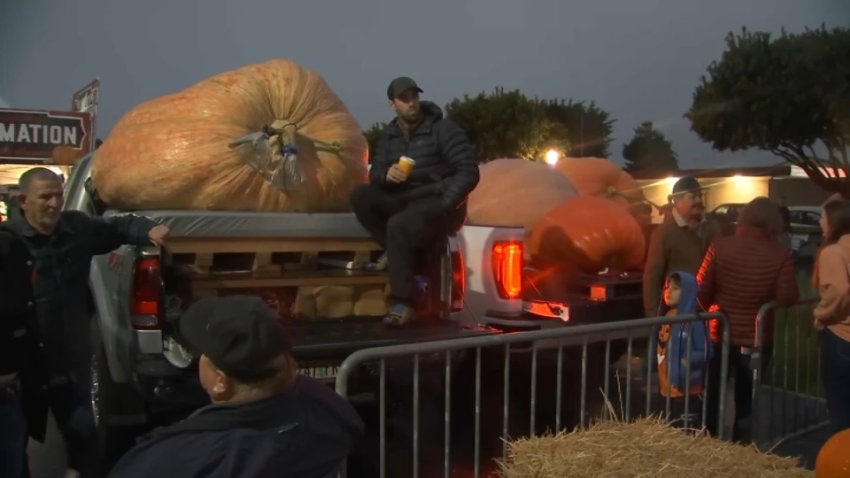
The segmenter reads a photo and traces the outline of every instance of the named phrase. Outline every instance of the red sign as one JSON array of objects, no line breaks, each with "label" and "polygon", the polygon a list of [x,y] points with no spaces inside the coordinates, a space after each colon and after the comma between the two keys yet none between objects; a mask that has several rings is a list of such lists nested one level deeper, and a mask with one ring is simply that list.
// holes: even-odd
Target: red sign
[{"label": "red sign", "polygon": [[81,157],[92,151],[93,139],[93,119],[91,113],[85,112],[52,111],[0,109],[0,160],[11,163],[43,163],[52,161],[55,148],[63,146]]}]

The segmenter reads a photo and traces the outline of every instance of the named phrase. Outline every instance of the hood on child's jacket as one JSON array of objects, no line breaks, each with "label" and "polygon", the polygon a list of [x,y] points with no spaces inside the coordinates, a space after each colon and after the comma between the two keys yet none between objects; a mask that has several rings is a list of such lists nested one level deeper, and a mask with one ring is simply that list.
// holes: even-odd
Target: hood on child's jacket
[{"label": "hood on child's jacket", "polygon": [[[701,310],[697,300],[698,294],[698,284],[694,275],[683,271],[675,271],[668,275],[665,285],[669,282],[670,278],[675,276],[679,278],[681,292],[678,306],[677,315],[685,315],[699,313]],[[671,308],[664,302],[664,294],[662,293],[659,308],[658,316],[665,316]]]}]

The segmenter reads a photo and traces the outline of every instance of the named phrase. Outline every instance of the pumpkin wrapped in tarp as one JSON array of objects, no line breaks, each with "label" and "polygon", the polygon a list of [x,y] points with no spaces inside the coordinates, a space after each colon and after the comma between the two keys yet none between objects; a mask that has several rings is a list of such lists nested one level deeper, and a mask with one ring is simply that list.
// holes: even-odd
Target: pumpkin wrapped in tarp
[{"label": "pumpkin wrapped in tarp", "polygon": [[[116,125],[93,159],[92,180],[101,198],[112,208],[124,210],[161,209],[277,211],[325,212],[349,210],[348,196],[353,186],[366,180],[366,141],[356,120],[319,75],[289,60],[278,59],[218,74],[178,93],[160,97],[141,104],[129,111]],[[252,133],[258,135],[241,145],[238,140]]]}]

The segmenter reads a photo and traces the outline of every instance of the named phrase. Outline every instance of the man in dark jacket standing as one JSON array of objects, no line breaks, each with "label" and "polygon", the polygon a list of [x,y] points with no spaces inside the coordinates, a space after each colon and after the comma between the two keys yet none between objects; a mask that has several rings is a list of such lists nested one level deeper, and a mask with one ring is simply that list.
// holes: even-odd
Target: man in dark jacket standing
[{"label": "man in dark jacket standing", "polygon": [[173,477],[268,478],[335,478],[345,458],[362,436],[363,424],[350,404],[319,381],[297,374],[297,365],[291,355],[291,344],[273,313],[260,298],[248,296],[205,297],[188,308],[180,320],[180,331],[192,351],[200,356],[198,365],[200,382],[214,403],[197,411],[184,421],[156,430],[144,438],[120,460],[110,476],[125,478]]},{"label": "man in dark jacket standing", "polygon": [[[20,213],[9,222],[25,243],[34,263],[33,285],[37,317],[38,347],[44,350],[48,377],[47,391],[50,408],[66,443],[69,469],[85,476],[97,475],[98,460],[94,445],[94,424],[91,406],[89,369],[92,352],[90,344],[90,292],[88,288],[88,276],[92,256],[107,253],[125,244],[162,244],[169,229],[146,218],[130,215],[106,219],[91,217],[79,211],[62,211],[63,191],[60,178],[48,168],[32,168],[20,177]],[[46,417],[46,407],[41,414]]]},{"label": "man in dark jacket standing", "polygon": [[26,418],[29,407],[38,403],[45,404],[45,395],[41,387],[45,384],[37,349],[34,343],[35,308],[31,281],[32,261],[25,244],[15,231],[4,224],[0,226],[0,476],[14,478],[25,476],[24,472],[27,438],[27,430],[31,431],[38,440],[43,441],[44,436],[43,424],[28,423]]},{"label": "man in dark jacket standing", "polygon": [[[427,248],[462,226],[466,216],[466,198],[479,181],[479,172],[472,148],[464,132],[454,121],[445,118],[437,105],[430,102],[420,102],[419,95],[422,91],[413,79],[400,76],[392,81],[387,90],[388,101],[397,116],[384,130],[372,159],[368,185],[357,186],[351,196],[352,207],[361,224],[385,249],[385,263],[389,271],[391,304],[385,323],[389,325],[402,325],[414,319],[413,306],[418,288],[414,278],[414,271],[417,252]],[[399,163],[402,158],[414,160],[413,167],[409,172]]]}]

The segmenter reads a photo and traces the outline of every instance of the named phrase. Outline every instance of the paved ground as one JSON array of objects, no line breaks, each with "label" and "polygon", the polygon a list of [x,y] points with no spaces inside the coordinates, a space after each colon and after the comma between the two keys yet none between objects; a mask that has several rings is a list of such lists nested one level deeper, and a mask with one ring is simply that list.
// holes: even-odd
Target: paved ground
[{"label": "paved ground", "polygon": [[41,444],[31,440],[28,451],[31,471],[33,478],[60,478],[64,475],[66,463],[65,459],[64,444],[59,433],[52,416],[49,416],[47,435],[45,443]]}]

